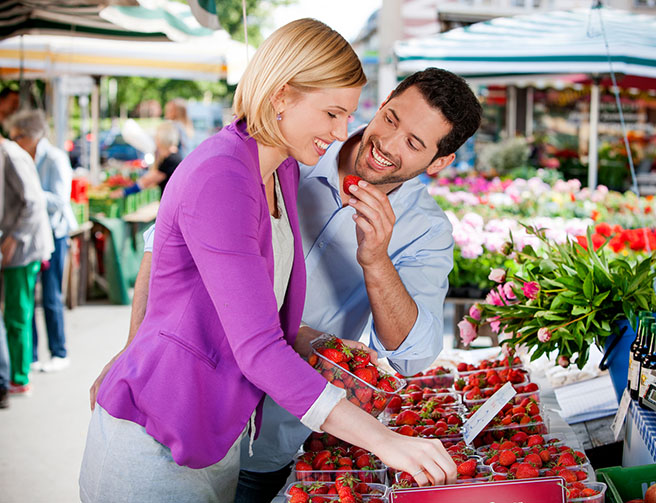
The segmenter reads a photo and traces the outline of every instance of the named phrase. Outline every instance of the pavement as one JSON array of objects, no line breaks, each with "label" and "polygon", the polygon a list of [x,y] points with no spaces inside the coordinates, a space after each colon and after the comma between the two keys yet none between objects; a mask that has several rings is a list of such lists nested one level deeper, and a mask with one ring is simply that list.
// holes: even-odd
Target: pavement
[{"label": "pavement", "polygon": [[[78,478],[90,417],[89,388],[102,368],[124,345],[128,332],[130,307],[93,303],[64,311],[68,350],[71,363],[69,367],[57,373],[31,373],[32,397],[12,397],[9,409],[0,410],[0,501],[4,503],[69,503],[79,501]],[[42,312],[38,310],[37,315],[40,331],[39,357],[44,363],[49,357]]]},{"label": "pavement", "polygon": [[[70,503],[79,501],[78,478],[91,413],[89,403],[89,388],[103,367],[124,345],[129,328],[130,306],[119,306],[96,302],[83,305],[64,312],[70,367],[56,373],[32,373],[31,378],[33,393],[31,397],[12,397],[9,409],[0,410],[0,503]],[[39,350],[40,361],[45,362],[49,357],[42,311],[37,309],[40,339]],[[445,331],[449,332],[452,325],[452,308],[448,303],[445,312]],[[445,348],[452,344],[452,336],[445,334]]]}]

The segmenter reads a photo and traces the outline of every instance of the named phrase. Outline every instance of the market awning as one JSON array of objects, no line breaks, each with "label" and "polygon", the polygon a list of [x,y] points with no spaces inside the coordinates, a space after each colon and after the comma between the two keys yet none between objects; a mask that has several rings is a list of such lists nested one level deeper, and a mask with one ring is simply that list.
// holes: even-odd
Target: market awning
[{"label": "market awning", "polygon": [[[209,15],[202,15],[198,5],[208,0],[189,0],[205,25],[201,26],[188,5],[174,1],[124,0],[61,0],[57,2],[50,0],[8,0],[0,3],[0,39],[22,34],[79,36],[136,40],[185,40],[191,37],[206,36],[211,35],[211,29],[204,27],[212,24]],[[214,25],[218,29],[218,19]]]},{"label": "market awning", "polygon": [[656,78],[656,17],[605,8],[544,12],[538,14],[493,19],[425,38],[396,42],[395,51],[398,58],[398,73],[405,75],[433,66],[444,68],[465,77],[476,77],[529,74],[608,73],[609,67],[605,43],[597,14],[603,15],[603,23],[615,72]]}]

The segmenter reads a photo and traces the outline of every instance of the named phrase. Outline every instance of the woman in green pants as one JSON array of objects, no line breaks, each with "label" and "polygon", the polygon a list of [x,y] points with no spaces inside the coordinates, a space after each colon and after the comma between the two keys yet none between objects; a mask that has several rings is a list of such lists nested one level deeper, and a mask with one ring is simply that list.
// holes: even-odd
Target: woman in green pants
[{"label": "woman in green pants", "polygon": [[54,247],[46,206],[46,202],[33,161],[28,154],[15,143],[0,137],[0,154],[3,158],[4,195],[2,217],[0,221],[0,249],[2,257],[2,271],[5,295],[5,309],[4,316],[10,360],[10,393],[27,395],[32,391],[29,382],[29,372],[32,359],[32,324],[34,309],[34,291],[36,279],[42,261],[50,256]]}]

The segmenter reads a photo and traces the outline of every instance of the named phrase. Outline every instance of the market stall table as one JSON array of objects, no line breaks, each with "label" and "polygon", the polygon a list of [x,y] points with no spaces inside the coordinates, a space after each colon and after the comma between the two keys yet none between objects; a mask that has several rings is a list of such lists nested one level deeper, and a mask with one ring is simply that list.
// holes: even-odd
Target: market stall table
[{"label": "market stall table", "polygon": [[115,304],[129,305],[131,301],[130,288],[134,285],[144,251],[143,233],[154,222],[159,206],[159,202],[152,202],[132,213],[127,214],[120,218],[107,218],[101,215],[94,215],[90,218],[94,223],[94,231],[102,233],[104,246],[97,246],[101,251],[99,260],[102,264],[102,269],[99,265],[95,280],[96,284],[106,291],[110,301]]}]

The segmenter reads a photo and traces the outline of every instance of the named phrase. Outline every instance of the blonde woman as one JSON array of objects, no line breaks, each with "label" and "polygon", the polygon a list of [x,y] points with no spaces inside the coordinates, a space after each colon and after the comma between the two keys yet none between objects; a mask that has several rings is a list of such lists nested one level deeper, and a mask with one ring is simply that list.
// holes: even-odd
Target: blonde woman
[{"label": "blonde woman", "polygon": [[282,27],[264,42],[248,67],[236,91],[234,106],[237,120],[194,150],[174,172],[159,210],[146,315],[134,339],[115,362],[102,383],[90,425],[80,479],[82,501],[196,502],[233,501],[238,476],[240,440],[249,435],[251,442],[261,420],[261,403],[265,392],[314,431],[325,431],[375,453],[387,464],[414,474],[420,483],[441,483],[455,479],[455,465],[439,441],[404,437],[393,432],[344,398],[344,390],[333,386],[307,364],[293,347],[300,323],[305,293],[305,271],[296,210],[298,162],[315,165],[333,140],[346,140],[348,116],[355,111],[365,77],[355,52],[341,36],[317,20],[302,19]]}]

